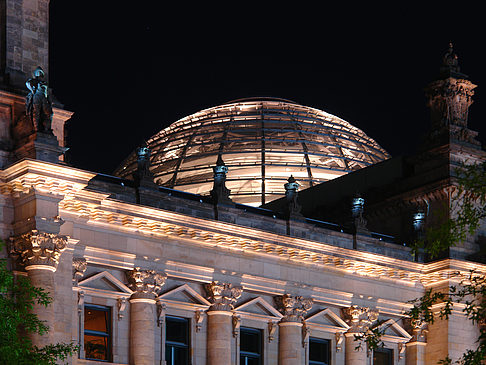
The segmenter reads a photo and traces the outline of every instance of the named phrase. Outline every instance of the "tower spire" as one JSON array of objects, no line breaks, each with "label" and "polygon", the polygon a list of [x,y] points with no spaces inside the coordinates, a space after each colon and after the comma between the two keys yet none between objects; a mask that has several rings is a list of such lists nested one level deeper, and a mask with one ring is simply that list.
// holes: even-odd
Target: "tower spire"
[{"label": "tower spire", "polygon": [[449,47],[443,58],[439,78],[428,85],[425,90],[428,101],[428,105],[431,111],[431,130],[428,143],[436,144],[450,141],[465,142],[474,145],[480,145],[480,142],[475,139],[477,132],[470,130],[467,125],[469,112],[469,108],[473,102],[472,98],[477,85],[468,80],[468,76],[460,72],[458,57],[454,50],[452,42],[450,42]]},{"label": "tower spire", "polygon": [[449,42],[448,49],[444,55],[442,60],[442,64],[440,68],[440,72],[439,79],[446,79],[451,77],[461,79],[468,79],[467,75],[460,72],[459,59],[458,55],[454,50],[453,42]]}]

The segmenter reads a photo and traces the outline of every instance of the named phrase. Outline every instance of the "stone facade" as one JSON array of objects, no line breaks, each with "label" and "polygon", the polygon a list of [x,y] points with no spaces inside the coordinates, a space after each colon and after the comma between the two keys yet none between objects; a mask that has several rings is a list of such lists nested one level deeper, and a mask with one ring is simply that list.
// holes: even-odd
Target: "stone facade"
[{"label": "stone facade", "polygon": [[[364,364],[370,360],[366,350],[356,352],[353,334],[364,331],[378,319],[382,322],[391,320],[394,324],[384,338],[386,347],[394,350],[395,364],[427,364],[448,354],[458,354],[466,349],[478,333],[463,316],[459,308],[449,321],[436,322],[423,337],[420,326],[407,324],[402,312],[408,307],[407,301],[423,294],[426,289],[448,284],[455,271],[467,272],[471,267],[486,273],[486,265],[447,259],[432,263],[414,262],[404,259],[410,250],[402,246],[383,246],[383,242],[368,236],[356,236],[362,250],[353,249],[353,236],[303,223],[301,237],[286,234],[286,221],[277,218],[260,216],[231,206],[221,206],[219,222],[205,216],[205,209],[212,210],[213,205],[173,196],[162,190],[153,192],[168,209],[139,205],[130,201],[135,195],[134,188],[121,185],[122,180],[96,182],[95,174],[47,162],[26,160],[1,171],[2,211],[13,211],[13,226],[29,217],[36,217],[40,223],[54,215],[63,220],[62,226],[52,221],[49,227],[58,227],[63,249],[49,248],[59,262],[55,269],[29,270],[28,259],[40,233],[31,231],[22,235],[12,235],[15,251],[20,253],[19,270],[25,267],[35,283],[52,289],[54,300],[51,313],[46,317],[52,328],[52,341],[72,340],[83,345],[84,305],[97,305],[111,308],[112,342],[111,354],[113,364],[158,363],[164,359],[164,324],[166,316],[188,318],[190,325],[191,357],[193,364],[238,364],[239,327],[257,328],[262,332],[264,364],[306,364],[308,338],[322,338],[330,341],[332,364]],[[32,190],[49,192],[54,199],[43,203],[43,195],[37,198],[38,205],[26,205],[16,197]],[[47,255],[36,264],[54,267]],[[72,363],[88,363],[81,350],[80,358],[72,358]],[[387,255],[370,252],[380,245]],[[255,228],[248,223],[259,220],[262,226]],[[50,242],[54,232],[41,235]],[[116,198],[110,197],[109,191],[118,191]],[[33,276],[34,271],[41,274],[40,280]],[[176,213],[171,206],[179,206]]]},{"label": "stone facade", "polygon": [[[457,253],[439,261],[428,262],[422,257],[413,258],[409,247],[388,242],[367,229],[362,210],[353,230],[307,218],[299,213],[295,187],[287,214],[228,202],[223,177],[212,196],[196,196],[135,181],[93,173],[66,166],[52,151],[63,152],[63,124],[71,113],[54,109],[52,141],[43,145],[33,131],[20,138],[10,133],[23,113],[24,97],[8,88],[0,91],[0,237],[9,239],[10,262],[17,275],[27,275],[34,285],[47,289],[53,299],[51,306],[32,309],[51,328],[48,335],[31,337],[34,345],[71,341],[80,345],[80,352],[67,361],[71,364],[93,364],[102,358],[113,364],[165,364],[177,349],[186,349],[187,363],[201,365],[238,365],[245,346],[240,339],[248,331],[259,338],[261,364],[308,365],[312,341],[327,343],[331,365],[372,365],[372,355],[364,343],[357,342],[355,337],[379,326],[384,330],[383,340],[396,365],[431,365],[447,355],[456,358],[473,344],[479,330],[464,318],[461,305],[456,305],[449,320],[440,320],[428,328],[419,321],[410,321],[404,315],[412,299],[419,297],[428,289],[443,290],[456,281],[456,272],[466,275],[471,269],[486,275],[486,265],[466,260],[465,254]],[[41,62],[48,69],[44,53],[47,48],[47,1],[7,0],[0,3],[0,11],[7,20],[7,59],[2,61],[2,72],[11,68],[28,74]],[[447,199],[451,184],[419,186],[410,184],[387,201],[378,201],[367,210],[370,225],[387,221],[385,203],[396,202],[408,192],[408,201],[425,197]],[[476,145],[465,146],[449,141],[446,153],[443,146],[433,146],[448,167],[467,155],[482,161],[485,153]],[[167,329],[179,325],[176,341]],[[102,350],[94,348],[94,338],[103,340]],[[463,252],[474,252],[474,242],[469,242]],[[420,154],[418,166],[428,166]],[[91,321],[96,314],[98,327],[94,328]],[[392,204],[391,212],[402,208]]]}]

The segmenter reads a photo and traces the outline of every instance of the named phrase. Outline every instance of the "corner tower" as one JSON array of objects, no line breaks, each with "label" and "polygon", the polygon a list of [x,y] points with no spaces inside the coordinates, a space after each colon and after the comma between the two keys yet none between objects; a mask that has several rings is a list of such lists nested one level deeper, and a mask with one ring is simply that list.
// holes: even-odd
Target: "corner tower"
[{"label": "corner tower", "polygon": [[49,0],[0,0],[0,85],[4,88],[6,87],[12,90],[23,91],[26,79],[31,75],[38,66],[41,66],[48,75],[49,25]]},{"label": "corner tower", "polygon": [[[48,88],[49,62],[49,0],[0,0],[0,169],[16,161],[25,158],[32,158],[55,162],[63,161],[64,145],[64,124],[71,117],[72,113],[62,109],[62,105],[51,105],[49,96],[52,92]],[[42,103],[46,104],[43,100],[42,93],[48,102],[48,108],[43,111],[46,117],[41,129],[35,122],[31,112]],[[27,111],[30,106],[30,118]]]},{"label": "corner tower", "polygon": [[443,63],[440,69],[439,77],[428,85],[425,90],[428,101],[428,105],[431,111],[431,130],[428,137],[428,145],[436,146],[444,144],[457,143],[480,149],[480,143],[476,138],[478,133],[469,129],[467,124],[469,115],[469,108],[473,102],[472,98],[474,94],[474,90],[477,86],[468,80],[468,76],[460,72],[458,57],[454,50],[451,42],[449,48],[443,58]]}]

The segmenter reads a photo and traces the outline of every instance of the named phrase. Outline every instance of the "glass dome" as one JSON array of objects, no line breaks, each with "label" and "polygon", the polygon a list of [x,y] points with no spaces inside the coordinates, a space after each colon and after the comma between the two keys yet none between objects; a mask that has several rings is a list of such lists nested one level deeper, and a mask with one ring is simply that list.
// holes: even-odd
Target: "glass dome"
[{"label": "glass dome", "polygon": [[[200,111],[177,121],[150,138],[147,142],[151,150],[151,170],[158,185],[203,195],[209,194],[213,183],[213,168],[220,154],[229,170],[226,185],[231,191],[231,198],[236,202],[256,206],[284,196],[284,185],[291,174],[300,183],[300,190],[390,158],[388,153],[364,132],[338,117],[317,109],[297,104],[287,100],[271,98],[255,98],[238,100]],[[137,166],[136,152],[133,152],[114,173],[118,176],[131,178]]]}]

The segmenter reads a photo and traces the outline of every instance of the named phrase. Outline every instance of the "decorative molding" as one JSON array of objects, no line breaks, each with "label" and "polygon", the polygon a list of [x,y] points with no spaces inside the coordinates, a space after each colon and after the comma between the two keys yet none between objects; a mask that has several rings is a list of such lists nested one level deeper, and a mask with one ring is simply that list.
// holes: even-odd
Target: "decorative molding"
[{"label": "decorative molding", "polygon": [[211,303],[210,311],[229,311],[234,309],[234,303],[239,299],[241,295],[243,290],[241,286],[234,286],[230,283],[220,283],[216,281],[212,281],[214,282],[205,285],[205,287],[209,297],[208,297]]},{"label": "decorative molding", "polygon": [[84,298],[85,294],[84,291],[80,290],[79,292],[78,290],[78,297],[77,304],[78,314],[81,314],[83,310],[84,306]]},{"label": "decorative molding", "polygon": [[305,348],[307,347],[309,340],[311,329],[308,327],[306,322],[304,321],[303,320],[302,333],[302,347]]},{"label": "decorative molding", "polygon": [[73,257],[72,261],[72,265],[73,283],[77,284],[79,280],[83,277],[85,272],[87,268],[87,262],[85,258],[81,257]]},{"label": "decorative molding", "polygon": [[155,299],[162,286],[165,284],[166,276],[153,270],[141,270],[138,266],[132,270],[127,272],[127,276],[129,287],[133,290],[134,294],[131,296],[134,298],[140,298]]},{"label": "decorative molding", "polygon": [[123,297],[117,299],[118,316],[118,320],[119,320],[123,319],[125,310],[126,309],[127,299]]},{"label": "decorative molding", "polygon": [[199,309],[195,311],[195,324],[196,334],[198,331],[199,333],[202,328],[202,324],[204,320],[204,311],[203,311]]},{"label": "decorative molding", "polygon": [[[240,305],[233,310],[242,317],[248,317],[252,319],[258,319],[260,318],[264,320],[271,320],[276,319],[277,321],[281,319],[283,315],[269,303],[261,297],[256,297]],[[262,314],[258,314],[248,310],[252,307],[260,307],[264,311],[268,313],[267,315]]]},{"label": "decorative molding", "polygon": [[364,333],[368,331],[368,330],[378,318],[379,314],[377,310],[373,310],[367,307],[362,307],[355,305],[342,309],[343,315],[347,323],[350,327],[346,333]]},{"label": "decorative molding", "polygon": [[[110,298],[117,299],[121,297],[128,298],[133,294],[133,291],[129,288],[122,282],[115,277],[107,271],[103,271],[98,273],[79,282],[77,287],[72,288],[75,289],[82,289],[86,294],[101,297],[106,297]],[[91,286],[97,281],[106,281],[110,286],[115,287],[110,289],[102,289]]]},{"label": "decorative molding", "polygon": [[[329,308],[321,310],[314,314],[304,319],[310,328],[316,327],[322,330],[328,331],[332,331],[336,333],[339,332],[345,332],[351,327],[347,323],[336,314]],[[331,319],[331,321],[335,323],[335,325],[330,325],[319,323],[318,318],[324,318],[327,317]]]},{"label": "decorative molding", "polygon": [[398,359],[399,361],[403,359],[405,357],[406,345],[404,342],[399,342],[398,345]]},{"label": "decorative molding", "polygon": [[[0,177],[6,182],[0,185],[0,193],[10,196],[18,192],[27,191],[33,187],[37,190],[65,197],[59,204],[60,215],[79,217],[87,220],[89,224],[110,227],[117,230],[140,235],[149,235],[156,238],[169,238],[188,240],[197,245],[273,257],[308,264],[313,266],[381,280],[393,281],[406,286],[415,286],[418,281],[427,286],[443,280],[451,275],[453,271],[463,271],[466,276],[471,268],[482,274],[486,273],[486,266],[481,264],[457,264],[456,260],[442,260],[447,265],[453,262],[455,267],[449,272],[428,270],[431,264],[412,263],[376,254],[359,252],[305,239],[291,238],[268,232],[257,230],[257,235],[254,228],[237,226],[230,223],[220,222],[212,222],[210,229],[205,219],[193,217],[189,218],[179,213],[163,211],[159,209],[141,206],[107,199],[110,195],[91,191],[83,190],[94,174],[59,165],[25,159],[0,172]],[[129,268],[133,259],[122,258],[117,267]],[[101,260],[96,255],[96,263],[105,264],[111,263],[111,258],[107,256]],[[86,257],[90,263],[94,261],[95,256]]]},{"label": "decorative molding", "polygon": [[208,308],[212,304],[207,300],[195,290],[188,284],[183,284],[183,285],[168,291],[158,296],[158,299],[168,302],[186,303],[187,302],[182,302],[178,300],[169,299],[177,294],[183,293],[187,296],[192,297],[197,303],[197,305],[207,306]]},{"label": "decorative molding", "polygon": [[269,343],[273,341],[274,339],[275,334],[277,327],[277,323],[271,320],[269,321],[267,326],[268,330],[268,341]]},{"label": "decorative molding", "polygon": [[27,233],[16,236],[10,238],[11,244],[11,255],[15,257],[19,257],[22,264],[27,267],[33,265],[43,265],[50,266],[56,269],[61,255],[67,246],[68,237],[66,236],[51,233],[41,232],[34,229]]},{"label": "decorative molding", "polygon": [[[418,342],[427,343],[428,323],[420,319],[404,318],[404,325],[408,332],[409,338],[409,342]],[[410,335],[409,333],[411,333],[411,337]]]},{"label": "decorative molding", "polygon": [[167,308],[166,304],[160,301],[157,301],[157,323],[158,327],[162,327],[165,321],[166,308]]},{"label": "decorative molding", "polygon": [[335,334],[336,348],[336,352],[341,352],[342,350],[342,345],[344,341],[344,333],[342,332],[336,332]]},{"label": "decorative molding", "polygon": [[313,304],[312,298],[305,298],[301,296],[293,296],[290,294],[283,294],[285,295],[275,297],[276,303],[280,311],[283,315],[281,322],[302,322],[307,311],[311,309]]},{"label": "decorative molding", "polygon": [[381,328],[384,332],[382,338],[384,341],[398,343],[405,343],[412,339],[412,336],[402,327],[398,324],[396,320],[392,319],[388,319],[388,320],[382,323],[374,328]]},{"label": "decorative molding", "polygon": [[239,315],[235,314],[232,317],[233,336],[234,337],[238,337],[240,332],[241,321],[241,317]]}]

